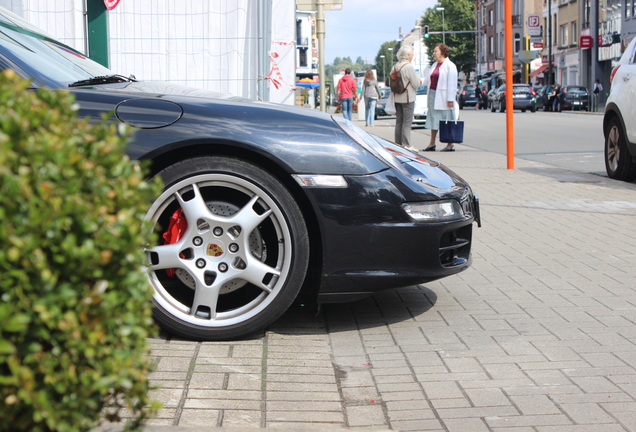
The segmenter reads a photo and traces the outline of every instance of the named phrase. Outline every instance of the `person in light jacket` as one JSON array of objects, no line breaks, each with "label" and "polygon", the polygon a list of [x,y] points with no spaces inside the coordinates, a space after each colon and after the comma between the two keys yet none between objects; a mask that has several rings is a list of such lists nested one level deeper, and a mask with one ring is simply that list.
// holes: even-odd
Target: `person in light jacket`
[{"label": "person in light jacket", "polygon": [[[430,73],[425,79],[424,85],[428,85],[428,108],[426,124],[426,128],[431,130],[431,134],[429,146],[423,151],[435,151],[436,146],[435,142],[439,128],[439,122],[447,118],[456,120],[455,106],[458,87],[458,74],[456,66],[449,58],[450,51],[448,46],[444,44],[437,44],[433,52],[433,57],[435,61],[434,66],[430,68]],[[448,144],[442,151],[454,151],[454,144]]]},{"label": "person in light jacket", "polygon": [[418,150],[411,145],[411,130],[414,112],[416,96],[416,90],[420,85],[420,79],[416,73],[415,68],[411,62],[414,56],[412,45],[404,45],[398,51],[397,55],[398,61],[393,67],[391,72],[398,71],[406,89],[403,93],[397,94],[394,93],[394,99],[396,110],[395,143],[409,150],[416,151]]}]

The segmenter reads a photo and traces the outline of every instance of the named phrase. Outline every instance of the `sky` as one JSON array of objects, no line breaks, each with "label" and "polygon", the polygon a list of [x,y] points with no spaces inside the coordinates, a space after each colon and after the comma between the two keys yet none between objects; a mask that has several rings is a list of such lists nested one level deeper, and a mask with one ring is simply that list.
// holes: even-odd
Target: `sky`
[{"label": "sky", "polygon": [[367,63],[373,64],[377,53],[384,42],[398,39],[400,26],[404,35],[408,33],[421,18],[427,8],[435,7],[437,0],[342,0],[342,10],[332,11],[326,9],[325,16],[326,27],[325,34],[325,64],[330,65],[336,57],[350,57],[354,63],[359,56]]}]

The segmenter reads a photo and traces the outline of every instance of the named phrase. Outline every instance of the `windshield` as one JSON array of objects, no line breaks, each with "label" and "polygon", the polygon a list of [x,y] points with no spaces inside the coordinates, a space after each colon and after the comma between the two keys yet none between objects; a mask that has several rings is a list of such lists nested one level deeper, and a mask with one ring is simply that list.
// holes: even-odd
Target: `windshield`
[{"label": "windshield", "polygon": [[419,95],[426,95],[428,91],[428,87],[426,86],[421,86],[416,89],[416,94]]},{"label": "windshield", "polygon": [[5,57],[29,76],[24,78],[32,78],[37,81],[37,85],[44,85],[50,87],[65,87],[76,81],[91,78],[96,76],[113,75],[111,71],[97,63],[87,58],[73,49],[33,30],[18,26],[2,17],[0,21],[0,55]]}]

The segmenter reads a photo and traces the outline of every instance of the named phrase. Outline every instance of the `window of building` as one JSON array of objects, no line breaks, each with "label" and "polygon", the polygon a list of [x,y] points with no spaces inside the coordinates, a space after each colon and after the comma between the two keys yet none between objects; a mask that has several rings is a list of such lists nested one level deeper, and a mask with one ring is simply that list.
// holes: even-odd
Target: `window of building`
[{"label": "window of building", "polygon": [[567,46],[568,44],[568,26],[569,25],[565,24],[560,26],[560,39],[561,45],[559,46]]},{"label": "window of building", "polygon": [[625,3],[625,19],[630,19],[631,15],[632,7],[632,0],[626,0]]},{"label": "window of building", "polygon": [[519,33],[515,33],[514,38],[514,53],[517,54],[521,51],[521,38]]},{"label": "window of building", "polygon": [[298,50],[298,57],[299,67],[307,67],[308,65],[308,57],[307,55],[308,51],[305,47],[305,49],[302,48]]},{"label": "window of building", "polygon": [[489,38],[489,54],[493,54],[494,52],[494,38],[495,37],[491,36]]},{"label": "window of building", "polygon": [[490,9],[492,10],[489,10],[489,26],[493,26],[494,24],[494,10]]},{"label": "window of building", "polygon": [[571,24],[571,37],[570,35],[571,40],[570,44],[576,44],[577,42],[576,40],[578,32],[577,31],[577,22],[575,21],[574,20]]},{"label": "window of building", "polygon": [[584,0],[583,11],[583,28],[589,28],[590,18],[591,9],[590,0]]}]

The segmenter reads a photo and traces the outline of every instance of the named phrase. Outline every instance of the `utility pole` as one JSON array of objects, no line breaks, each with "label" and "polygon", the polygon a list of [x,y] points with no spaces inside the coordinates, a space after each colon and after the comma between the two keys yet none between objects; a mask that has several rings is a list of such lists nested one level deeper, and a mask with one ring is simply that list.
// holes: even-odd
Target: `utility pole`
[{"label": "utility pole", "polygon": [[435,10],[443,12],[442,13],[442,30],[443,42],[445,45],[445,27],[444,12],[445,8],[441,6],[439,6],[435,8],[437,9]]},{"label": "utility pole", "polygon": [[316,7],[317,5],[317,19],[316,23],[317,27],[318,47],[319,55],[319,79],[320,85],[319,89],[320,105],[320,111],[326,112],[326,81],[324,55],[325,21],[323,0],[317,0]]},{"label": "utility pole", "polygon": [[548,20],[549,18],[548,27],[548,62],[549,60],[548,70],[549,84],[554,84],[553,74],[552,57],[552,17],[551,8],[552,0],[548,0]]}]

